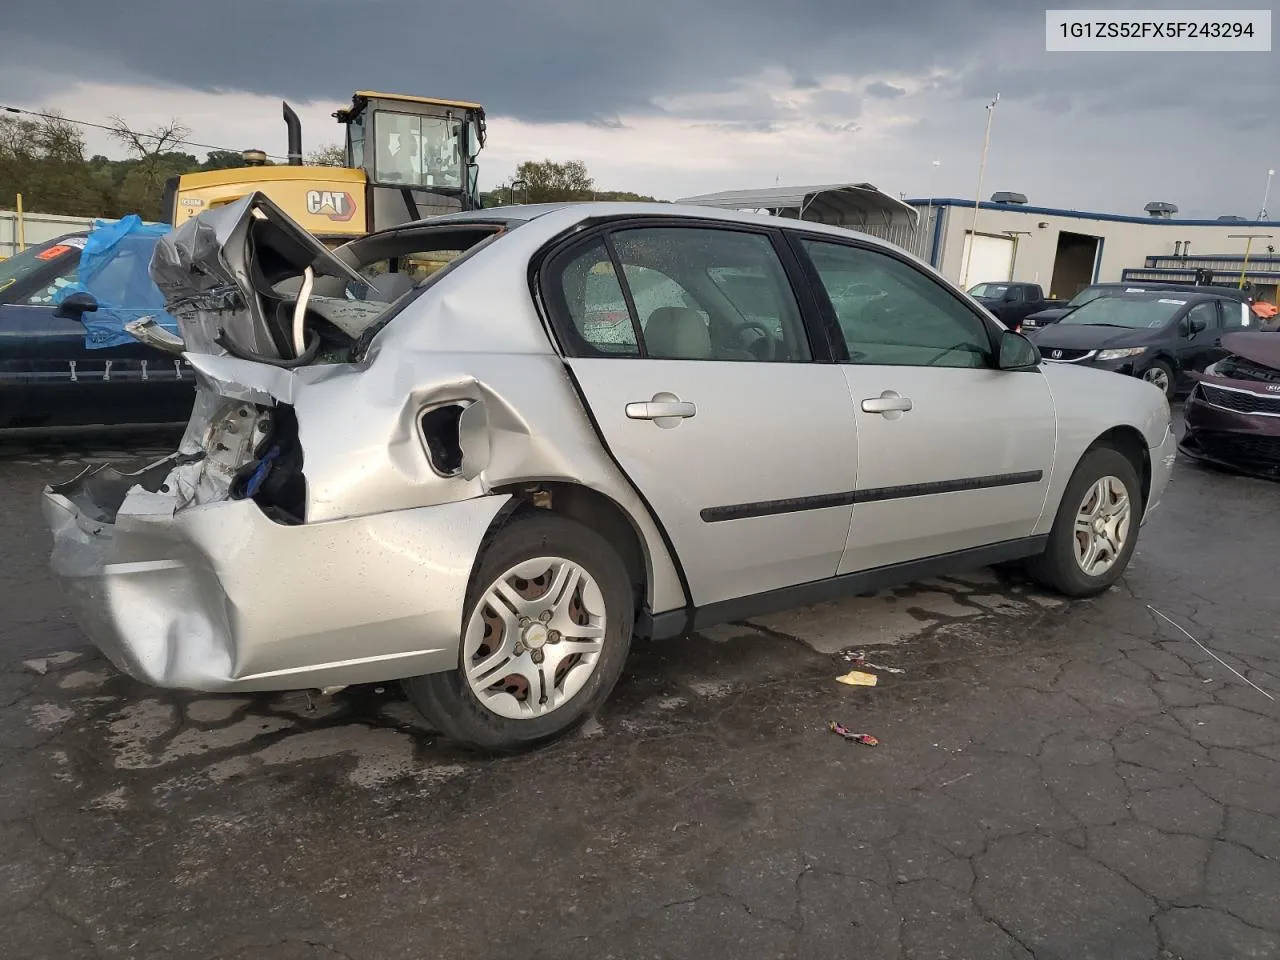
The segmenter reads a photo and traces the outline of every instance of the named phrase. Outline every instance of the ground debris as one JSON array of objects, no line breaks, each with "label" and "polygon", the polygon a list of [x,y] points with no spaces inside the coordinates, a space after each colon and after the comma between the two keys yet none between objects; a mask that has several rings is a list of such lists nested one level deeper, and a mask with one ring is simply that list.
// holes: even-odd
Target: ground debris
[{"label": "ground debris", "polygon": [[840,736],[848,741],[869,746],[876,746],[880,743],[877,738],[869,734],[863,733],[857,733],[850,730],[842,724],[836,721],[830,721],[829,726],[830,731]]},{"label": "ground debris", "polygon": [[873,674],[863,672],[855,670],[836,678],[838,682],[848,685],[855,686],[875,686],[878,682],[878,678]]},{"label": "ground debris", "polygon": [[848,650],[840,654],[841,659],[847,662],[855,664],[861,667],[895,675],[905,674],[905,669],[875,663],[867,661],[865,652],[860,650]]}]

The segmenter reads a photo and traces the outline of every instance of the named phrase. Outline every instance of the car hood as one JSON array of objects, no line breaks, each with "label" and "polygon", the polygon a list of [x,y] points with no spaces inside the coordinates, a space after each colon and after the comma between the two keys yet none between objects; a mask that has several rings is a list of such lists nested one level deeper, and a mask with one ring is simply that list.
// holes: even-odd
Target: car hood
[{"label": "car hood", "polygon": [[1119,328],[1102,326],[1055,323],[1041,331],[1034,331],[1029,335],[1039,349],[1049,348],[1098,350],[1116,347],[1143,346],[1151,342],[1156,331],[1148,329]]},{"label": "car hood", "polygon": [[1038,321],[1049,320],[1057,320],[1069,313],[1073,308],[1053,308],[1042,310],[1031,314],[1025,319]]},{"label": "car hood", "polygon": [[1222,347],[1230,353],[1237,355],[1262,366],[1280,370],[1280,336],[1275,332],[1250,331],[1252,332],[1237,332],[1225,335],[1222,340]]}]

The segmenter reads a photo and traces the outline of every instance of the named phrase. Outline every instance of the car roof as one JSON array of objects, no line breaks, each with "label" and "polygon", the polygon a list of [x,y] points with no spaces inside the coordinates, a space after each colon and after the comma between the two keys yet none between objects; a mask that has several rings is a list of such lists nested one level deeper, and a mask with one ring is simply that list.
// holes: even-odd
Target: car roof
[{"label": "car roof", "polygon": [[858,241],[896,251],[924,264],[919,258],[880,238],[860,232],[854,227],[837,226],[806,220],[802,221],[766,214],[690,204],[634,201],[566,201],[561,202],[502,206],[442,215],[416,222],[422,224],[439,224],[479,222],[503,222],[513,224],[539,224],[548,238],[586,221],[646,217],[714,221],[847,238],[856,235]]},{"label": "car roof", "polygon": [[1154,289],[1144,289],[1140,290],[1124,291],[1117,297],[1109,297],[1104,299],[1158,300],[1175,298],[1181,302],[1190,303],[1215,300],[1230,299],[1222,294],[1193,292],[1184,290]]}]

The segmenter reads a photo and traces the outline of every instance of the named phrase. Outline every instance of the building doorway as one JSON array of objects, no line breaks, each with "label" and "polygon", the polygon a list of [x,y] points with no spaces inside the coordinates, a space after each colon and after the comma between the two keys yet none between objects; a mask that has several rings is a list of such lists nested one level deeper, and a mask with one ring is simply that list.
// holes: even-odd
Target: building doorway
[{"label": "building doorway", "polygon": [[1058,238],[1050,287],[1047,296],[1068,300],[1085,287],[1094,282],[1101,245],[1100,237],[1061,231]]}]

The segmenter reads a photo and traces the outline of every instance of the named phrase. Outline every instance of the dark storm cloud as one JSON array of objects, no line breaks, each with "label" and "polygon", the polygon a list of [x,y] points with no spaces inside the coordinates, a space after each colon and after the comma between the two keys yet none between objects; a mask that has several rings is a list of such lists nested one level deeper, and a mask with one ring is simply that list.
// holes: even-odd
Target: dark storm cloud
[{"label": "dark storm cloud", "polygon": [[[57,62],[67,79],[117,80],[126,71],[169,85],[266,93],[301,99],[344,99],[353,89],[381,89],[482,100],[493,112],[535,121],[582,120],[650,109],[654,97],[727,88],[733,78],[756,74],[768,66],[784,68],[809,83],[824,73],[917,72],[955,61],[984,42],[990,22],[1026,21],[1028,28],[1039,28],[1041,14],[1014,0],[938,0],[934,3],[850,2],[846,0],[795,0],[787,7],[770,0],[651,0],[645,4],[602,3],[597,0],[477,0],[465,3],[370,0],[357,5],[336,0],[223,0],[213,8],[184,7],[165,0],[128,0],[109,9],[96,0],[61,0],[57,19],[38,4],[19,4],[6,11],[0,49],[9,76]],[[85,67],[82,42],[70,49],[65,23],[81,24],[76,36],[92,37],[93,68]],[[56,60],[32,51],[62,48]],[[42,83],[58,82],[46,72]]]}]

